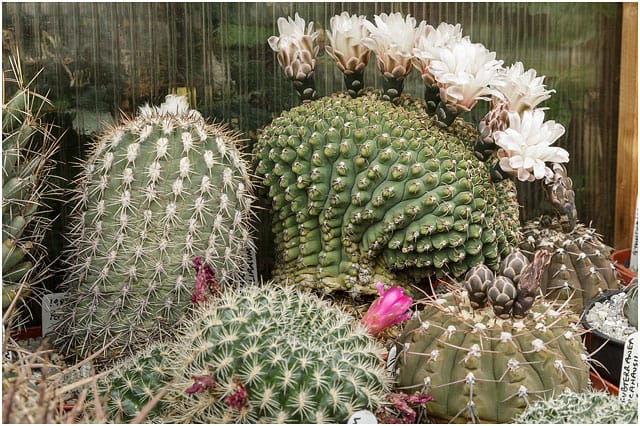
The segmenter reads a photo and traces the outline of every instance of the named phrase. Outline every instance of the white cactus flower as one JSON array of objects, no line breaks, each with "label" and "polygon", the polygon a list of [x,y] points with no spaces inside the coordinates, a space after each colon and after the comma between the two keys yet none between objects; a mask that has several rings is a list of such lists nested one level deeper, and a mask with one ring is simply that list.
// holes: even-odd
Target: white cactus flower
[{"label": "white cactus flower", "polygon": [[278,61],[288,78],[298,80],[303,80],[311,77],[315,68],[316,58],[319,51],[319,47],[317,43],[318,31],[313,31],[314,23],[310,21],[305,30],[305,21],[296,13],[294,19],[290,17],[285,18],[280,17],[277,21],[280,36],[273,36],[269,37],[268,42],[270,46],[277,54]]},{"label": "white cactus flower", "polygon": [[502,170],[515,176],[521,181],[532,181],[552,176],[553,172],[544,162],[564,163],[569,161],[569,153],[562,148],[549,146],[564,134],[565,130],[562,125],[552,120],[544,122],[544,111],[538,109],[531,111],[525,111],[522,117],[517,113],[509,112],[509,128],[503,131],[499,131],[494,134],[496,144],[500,147],[498,154]]},{"label": "white cactus flower", "polygon": [[495,52],[491,52],[479,43],[472,43],[467,39],[463,39],[450,48],[440,50],[440,58],[431,61],[429,68],[440,90],[440,98],[447,104],[449,108],[459,113],[471,110],[479,100],[489,100],[491,95],[498,95],[497,90],[489,85],[500,84],[496,77],[503,62],[495,59]]},{"label": "white cactus flower", "polygon": [[435,85],[435,80],[429,68],[432,60],[440,59],[442,49],[450,49],[451,47],[464,39],[468,41],[468,37],[463,37],[461,24],[454,25],[443,22],[436,28],[430,25],[426,25],[424,32],[417,38],[416,46],[413,50],[413,65],[420,73],[423,80],[426,85],[431,86]]},{"label": "white cactus flower", "polygon": [[508,109],[522,115],[524,111],[535,109],[542,102],[550,98],[552,93],[556,90],[546,90],[545,86],[543,83],[545,76],[536,76],[536,69],[530,69],[525,72],[522,62],[517,62],[510,67],[501,70],[498,74],[498,81],[501,83],[496,87],[501,94],[502,99],[507,103]]},{"label": "white cactus flower", "polygon": [[384,13],[374,16],[375,25],[368,21],[363,22],[371,34],[362,40],[362,44],[376,53],[378,69],[388,78],[403,79],[408,75],[412,67],[413,49],[419,36],[423,33],[426,24],[423,20],[416,28],[416,19],[408,14],[405,19],[400,12],[388,14]]},{"label": "white cactus flower", "polygon": [[369,30],[365,27],[366,17],[363,15],[349,15],[348,12],[342,12],[342,14],[333,16],[330,21],[330,32],[326,33],[329,43],[324,47],[327,52],[336,62],[341,71],[346,74],[352,74],[358,72],[362,72],[368,63],[370,58],[371,50],[360,42],[365,38],[369,36]]}]

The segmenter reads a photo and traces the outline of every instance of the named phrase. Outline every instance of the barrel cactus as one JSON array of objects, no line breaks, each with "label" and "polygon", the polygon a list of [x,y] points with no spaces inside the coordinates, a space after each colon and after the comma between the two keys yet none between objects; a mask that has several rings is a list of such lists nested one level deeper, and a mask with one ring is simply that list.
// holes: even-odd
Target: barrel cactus
[{"label": "barrel cactus", "polygon": [[614,267],[609,258],[612,249],[604,244],[595,229],[591,228],[579,223],[569,232],[563,231],[562,224],[556,219],[544,217],[536,220],[528,221],[523,227],[523,236],[520,248],[530,259],[537,250],[544,249],[550,251],[553,255],[541,278],[541,291],[549,299],[568,300],[576,311],[581,310],[585,303],[605,291],[619,289],[619,283],[616,276]]},{"label": "barrel cactus", "polygon": [[426,392],[435,399],[428,404],[429,414],[442,419],[481,421],[493,423],[507,423],[536,399],[550,396],[567,388],[577,391],[585,390],[588,385],[589,370],[588,359],[580,337],[577,314],[538,298],[523,318],[498,318],[490,306],[473,309],[467,292],[459,287],[444,295],[423,300],[424,309],[415,313],[413,318],[408,322],[398,340],[397,374],[398,378],[397,389],[407,392]]},{"label": "barrel cactus", "polygon": [[247,267],[246,251],[251,245],[251,224],[252,186],[245,161],[237,146],[237,136],[220,126],[207,123],[197,111],[189,109],[185,98],[169,95],[161,107],[142,106],[137,117],[105,130],[97,141],[79,179],[69,258],[66,304],[61,311],[62,320],[55,330],[57,345],[70,353],[85,356],[109,344],[109,358],[113,359],[131,352],[147,342],[173,334],[175,325],[189,310],[193,276],[192,259],[200,255],[216,272],[221,286],[229,286]]},{"label": "barrel cactus", "polygon": [[377,410],[392,383],[381,359],[383,350],[349,314],[312,294],[290,287],[281,288],[273,282],[262,287],[253,286],[226,293],[204,306],[192,320],[184,323],[184,335],[176,342],[139,354],[135,361],[125,364],[103,383],[103,395],[107,397],[110,416],[123,422],[135,417],[135,410],[146,405],[150,399],[165,387],[169,390],[160,400],[159,413],[153,413],[149,420],[170,423],[333,423],[346,422],[352,413],[359,410]]},{"label": "barrel cactus", "polygon": [[538,400],[514,419],[514,423],[523,424],[638,424],[638,403],[637,399],[625,402],[617,397],[604,392],[592,391],[578,393],[567,390],[546,400]]},{"label": "barrel cactus", "polygon": [[398,283],[446,273],[461,277],[472,265],[483,262],[497,270],[501,255],[518,242],[518,211],[514,183],[508,181],[497,186],[491,181],[489,167],[475,157],[472,149],[477,133],[460,120],[449,129],[440,129],[408,102],[406,107],[379,100],[369,94],[355,99],[343,95],[323,98],[286,111],[263,130],[256,147],[256,172],[261,176],[272,200],[273,224],[277,259],[273,277],[329,293],[340,289],[354,293],[375,293],[375,281]]},{"label": "barrel cactus", "polygon": [[3,80],[9,89],[9,82],[16,83],[18,90],[11,94],[3,93],[2,124],[2,195],[2,305],[4,310],[12,303],[17,295],[24,296],[30,293],[35,283],[47,275],[48,270],[45,260],[46,252],[42,243],[51,221],[46,215],[47,198],[55,197],[55,191],[49,178],[54,164],[51,159],[58,147],[57,140],[51,132],[51,125],[45,123],[43,117],[48,99],[33,90],[30,83],[25,83],[18,63],[12,59],[11,63],[15,79],[9,79],[3,74]]}]

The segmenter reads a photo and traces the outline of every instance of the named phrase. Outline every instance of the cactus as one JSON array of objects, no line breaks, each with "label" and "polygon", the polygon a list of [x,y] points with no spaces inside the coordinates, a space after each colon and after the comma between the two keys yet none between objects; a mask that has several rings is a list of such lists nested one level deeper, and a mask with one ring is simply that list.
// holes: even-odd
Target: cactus
[{"label": "cactus", "polygon": [[51,221],[46,215],[47,198],[51,199],[55,194],[55,190],[49,178],[54,165],[51,158],[58,148],[58,142],[51,132],[51,126],[43,121],[44,109],[49,102],[47,98],[32,90],[33,81],[25,83],[18,61],[10,58],[14,77],[10,79],[3,75],[3,82],[8,87],[9,83],[16,83],[18,90],[9,97],[3,91],[2,126],[2,174],[3,190],[2,213],[2,304],[3,312],[18,295],[18,300],[31,293],[36,283],[44,279],[48,273],[48,267],[45,263],[46,251],[42,243]]},{"label": "cactus", "polygon": [[637,278],[634,278],[628,286],[626,290],[627,296],[623,308],[623,312],[628,321],[630,326],[638,328],[638,299],[637,295],[638,289],[637,290],[638,282]]},{"label": "cactus", "polygon": [[[320,289],[328,293],[338,290],[374,294],[376,280],[393,284],[446,273],[461,277],[471,266],[483,262],[497,270],[501,254],[507,254],[510,245],[518,243],[518,211],[513,182],[503,183],[500,189],[490,181],[489,167],[475,157],[471,148],[476,141],[475,131],[462,124],[454,124],[452,129],[439,129],[419,112],[415,102],[400,99],[401,107],[377,100],[377,92],[369,92],[355,100],[344,94],[320,99],[286,111],[263,130],[255,149],[256,172],[262,177],[272,199],[273,222],[277,259],[273,277],[305,287]],[[462,135],[474,135],[467,142]]]},{"label": "cactus", "polygon": [[608,257],[613,249],[604,244],[594,229],[578,223],[572,232],[566,233],[562,231],[562,224],[556,219],[551,220],[544,217],[540,219],[529,221],[523,226],[523,238],[519,248],[531,258],[538,249],[546,249],[552,253],[551,261],[545,269],[541,278],[540,287],[543,294],[550,299],[569,300],[575,311],[579,311],[587,301],[599,295],[604,291],[618,289],[619,284],[615,273],[615,269]]},{"label": "cactus", "polygon": [[132,352],[147,342],[174,335],[176,323],[189,312],[192,276],[192,258],[202,255],[206,263],[216,270],[220,285],[229,287],[247,266],[246,250],[251,246],[251,224],[252,186],[244,159],[238,149],[236,135],[217,125],[208,124],[197,111],[189,109],[185,98],[170,95],[161,107],[142,106],[138,117],[106,130],[98,139],[79,179],[74,221],[71,240],[73,249],[68,254],[70,269],[65,281],[67,288],[66,304],[61,311],[62,319],[55,331],[55,342],[65,351],[83,357],[108,345],[108,358],[113,360]]},{"label": "cactus", "polygon": [[201,309],[191,322],[184,322],[184,334],[178,341],[170,343],[162,356],[157,352],[144,352],[128,367],[116,369],[115,378],[128,389],[113,393],[115,379],[108,378],[103,393],[110,400],[108,407],[123,407],[111,412],[120,421],[134,417],[135,411],[124,413],[129,407],[142,407],[165,386],[169,391],[160,401],[160,410],[151,420],[173,423],[345,423],[353,412],[364,409],[375,411],[383,401],[391,383],[380,356],[383,350],[354,318],[314,295],[291,287],[282,288],[271,282],[262,287],[254,286],[226,293]]},{"label": "cactus", "polygon": [[638,424],[638,404],[637,399],[625,402],[616,397],[600,391],[590,391],[578,393],[567,390],[549,399],[537,401],[516,417],[512,422],[520,424]]},{"label": "cactus", "polygon": [[578,317],[571,310],[565,310],[543,300],[537,300],[523,319],[498,318],[490,306],[473,310],[466,291],[455,287],[452,291],[438,298],[430,298],[423,301],[424,310],[416,312],[399,337],[397,362],[398,382],[397,389],[406,392],[424,392],[434,397],[428,407],[430,415],[443,419],[481,421],[495,423],[508,422],[537,398],[549,396],[568,387],[578,392],[587,388],[589,371],[588,358],[578,332]]}]

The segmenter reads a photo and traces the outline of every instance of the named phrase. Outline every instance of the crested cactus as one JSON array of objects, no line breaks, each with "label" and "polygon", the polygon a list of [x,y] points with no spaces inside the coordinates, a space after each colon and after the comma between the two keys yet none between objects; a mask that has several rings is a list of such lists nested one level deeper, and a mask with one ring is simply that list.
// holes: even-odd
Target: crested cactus
[{"label": "crested cactus", "polygon": [[574,313],[541,300],[536,301],[525,318],[497,318],[490,306],[473,310],[466,292],[458,288],[438,298],[425,299],[424,310],[416,312],[407,324],[398,340],[398,355],[397,359],[398,389],[405,392],[426,392],[434,398],[429,404],[429,415],[443,419],[480,421],[496,423],[508,422],[537,398],[550,396],[567,388],[577,391],[587,389],[589,372],[588,358],[578,332],[578,318]]},{"label": "crested cactus", "polygon": [[531,405],[522,413],[513,419],[514,423],[523,424],[638,424],[638,403],[637,399],[625,402],[615,396],[599,391],[591,391],[576,393],[568,389],[546,400],[540,400]]},{"label": "crested cactus", "polygon": [[[45,216],[47,198],[54,196],[54,189],[49,179],[53,166],[51,159],[58,147],[57,141],[51,133],[51,126],[43,121],[44,109],[49,102],[47,98],[33,91],[30,86],[33,82],[25,83],[18,63],[12,60],[11,64],[15,79],[8,80],[17,84],[17,91],[10,95],[3,92],[2,125],[2,179],[3,185],[2,220],[2,306],[4,311],[13,301],[16,296],[24,296],[30,293],[35,283],[43,279],[47,273],[47,267],[44,262],[46,252],[42,243],[51,220]],[[3,74],[3,82],[8,79]]]},{"label": "crested cactus", "polygon": [[[504,183],[500,191],[490,180],[488,166],[475,157],[471,148],[476,138],[474,131],[454,123],[453,129],[440,129],[422,115],[410,101],[408,108],[377,100],[375,94],[368,93],[356,99],[345,96],[326,97],[286,111],[265,128],[256,147],[257,174],[261,175],[272,199],[273,221],[277,259],[274,276],[308,288],[316,288],[328,292],[344,290],[354,293],[375,293],[374,283],[379,280],[391,283],[447,273],[460,277],[473,265],[484,262],[494,269],[498,267],[501,255],[509,251],[510,245],[518,242],[518,211],[513,182]],[[471,134],[472,140],[464,140],[465,134]]]},{"label": "crested cactus", "polygon": [[65,282],[67,286],[67,304],[61,309],[62,319],[55,331],[57,345],[69,352],[83,357],[108,345],[108,357],[113,359],[131,352],[148,341],[173,335],[176,322],[189,311],[191,286],[193,276],[192,259],[199,256],[217,272],[217,278],[222,286],[231,285],[247,266],[246,250],[251,246],[251,224],[252,186],[245,162],[236,144],[236,136],[219,126],[208,124],[196,110],[190,110],[184,98],[170,95],[161,107],[142,107],[138,116],[106,130],[97,141],[79,179],[72,237],[72,250],[68,255],[70,267]]},{"label": "crested cactus", "polygon": [[615,273],[615,269],[608,257],[612,249],[604,244],[594,229],[578,223],[571,232],[563,232],[561,223],[556,219],[549,221],[544,217],[539,220],[528,221],[523,227],[523,236],[520,248],[530,259],[537,250],[544,249],[552,253],[551,261],[545,268],[540,281],[540,288],[545,297],[552,299],[569,300],[576,311],[580,310],[587,301],[599,295],[604,291],[618,289],[619,284]]},{"label": "crested cactus", "polygon": [[[184,335],[166,348],[139,355],[137,360],[115,373],[118,383],[124,384],[125,391],[113,393],[115,380],[107,378],[103,393],[109,401],[108,407],[119,407],[115,412],[119,421],[134,417],[135,412],[122,413],[129,407],[142,407],[165,386],[169,391],[161,398],[159,411],[150,420],[174,423],[345,423],[353,412],[364,409],[375,411],[383,401],[391,383],[380,356],[383,350],[354,318],[314,295],[294,288],[270,285],[262,287],[246,287],[235,292],[228,292],[204,306],[192,320],[184,324]],[[165,351],[165,359],[160,363],[159,351]],[[164,368],[170,369],[167,377]]]}]

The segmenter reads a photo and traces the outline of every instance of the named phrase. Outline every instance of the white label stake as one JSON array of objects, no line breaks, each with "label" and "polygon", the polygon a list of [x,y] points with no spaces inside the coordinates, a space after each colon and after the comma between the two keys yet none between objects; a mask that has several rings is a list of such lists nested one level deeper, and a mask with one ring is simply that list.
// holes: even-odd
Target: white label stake
[{"label": "white label stake", "polygon": [[621,401],[627,402],[638,399],[638,391],[637,387],[638,383],[638,331],[627,338],[624,347],[620,383],[618,396]]},{"label": "white label stake", "polygon": [[377,419],[373,413],[369,411],[365,410],[361,410],[354,413],[348,420],[347,424],[378,424]]},{"label": "white label stake", "polygon": [[51,331],[53,327],[62,317],[56,312],[60,309],[64,301],[64,293],[53,293],[43,296],[42,301],[42,336],[46,336]]}]

